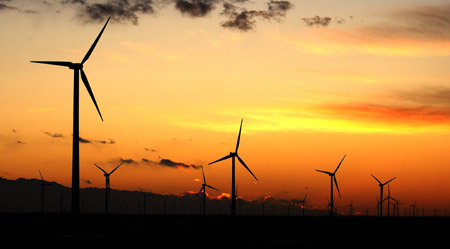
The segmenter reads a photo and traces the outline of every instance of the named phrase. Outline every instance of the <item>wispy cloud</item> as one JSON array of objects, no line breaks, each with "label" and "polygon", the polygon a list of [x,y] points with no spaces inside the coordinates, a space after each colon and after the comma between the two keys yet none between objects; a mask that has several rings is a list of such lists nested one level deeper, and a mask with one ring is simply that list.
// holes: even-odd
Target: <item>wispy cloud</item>
[{"label": "wispy cloud", "polygon": [[80,137],[79,138],[79,142],[84,143],[88,143],[86,144],[92,143],[109,144],[114,144],[116,143],[115,140],[111,139],[105,140],[99,140],[87,139]]},{"label": "wispy cloud", "polygon": [[334,54],[364,54],[382,56],[406,56],[413,57],[436,56],[445,56],[450,55],[450,4],[425,5],[407,8],[398,8],[389,10],[379,11],[377,16],[383,18],[383,21],[367,22],[348,26],[332,27],[328,25],[331,19],[318,16],[304,20],[307,25],[321,28],[309,29],[300,35],[295,33],[287,34],[282,34],[275,32],[268,34],[271,36],[293,46],[297,51],[307,54],[327,55]]},{"label": "wispy cloud", "polygon": [[196,169],[200,169],[201,167],[200,165],[183,163],[184,162],[176,162],[172,160],[168,159],[162,159],[158,161],[154,161],[149,159],[143,158],[142,157],[141,162],[148,165],[156,165],[170,168],[181,169],[191,169],[189,168]]},{"label": "wispy cloud", "polygon": [[46,108],[44,108],[30,109],[26,110],[29,112],[41,112],[50,111],[54,109],[50,107]]},{"label": "wispy cloud", "polygon": [[63,138],[64,136],[60,133],[53,133],[46,131],[43,132],[43,133],[53,138]]}]

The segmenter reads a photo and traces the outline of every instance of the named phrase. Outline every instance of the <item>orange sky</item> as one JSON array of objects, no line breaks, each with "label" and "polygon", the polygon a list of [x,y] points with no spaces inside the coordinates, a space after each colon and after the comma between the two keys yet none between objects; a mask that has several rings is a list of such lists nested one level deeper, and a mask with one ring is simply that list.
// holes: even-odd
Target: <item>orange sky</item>
[{"label": "orange sky", "polygon": [[208,193],[212,196],[230,192],[231,161],[206,165],[234,150],[241,118],[244,122],[239,153],[259,181],[255,182],[251,175],[238,165],[237,178],[240,197],[255,199],[268,195],[281,199],[302,198],[307,193],[310,205],[324,207],[329,196],[329,178],[314,169],[333,171],[343,155],[347,156],[337,174],[342,199],[336,199],[336,205],[343,208],[352,201],[355,209],[374,208],[379,189],[371,173],[383,181],[398,177],[391,184],[391,195],[408,205],[416,200],[419,207],[450,208],[450,200],[445,193],[449,190],[450,160],[447,150],[450,133],[449,45],[450,41],[449,23],[450,5],[444,1],[356,1],[291,1],[286,11],[279,1],[263,1],[256,3],[239,3],[235,1],[208,1],[210,9],[182,8],[183,1],[169,1],[165,4],[152,4],[153,11],[133,5],[137,1],[129,1],[129,6],[118,6],[105,1],[112,8],[126,8],[128,15],[98,13],[102,18],[96,19],[93,1],[63,4],[59,1],[13,1],[0,1],[0,22],[9,24],[0,26],[0,154],[1,176],[9,179],[38,177],[39,168],[46,179],[70,186],[71,162],[73,73],[65,68],[28,63],[32,60],[60,60],[80,62],[109,14],[112,18],[92,55],[84,68],[103,116],[101,121],[84,87],[80,85],[80,136],[90,142],[80,144],[81,187],[104,187],[104,176],[92,163],[111,170],[122,160],[126,164],[111,176],[111,188],[134,190],[140,188],[158,193],[179,193],[200,190],[201,171],[192,166],[204,166],[208,183],[222,191]]}]

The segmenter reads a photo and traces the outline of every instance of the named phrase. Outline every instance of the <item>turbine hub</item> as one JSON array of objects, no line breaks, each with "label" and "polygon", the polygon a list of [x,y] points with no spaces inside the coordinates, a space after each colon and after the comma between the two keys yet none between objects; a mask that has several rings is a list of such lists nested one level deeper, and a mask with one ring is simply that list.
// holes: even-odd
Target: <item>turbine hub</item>
[{"label": "turbine hub", "polygon": [[83,68],[83,64],[79,63],[74,63],[68,68],[72,69],[76,69],[81,70]]}]

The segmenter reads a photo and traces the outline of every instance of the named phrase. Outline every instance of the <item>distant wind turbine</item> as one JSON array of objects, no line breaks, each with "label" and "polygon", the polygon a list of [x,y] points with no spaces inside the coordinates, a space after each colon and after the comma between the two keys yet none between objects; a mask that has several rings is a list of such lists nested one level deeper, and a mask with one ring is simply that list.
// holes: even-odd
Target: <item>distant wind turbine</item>
[{"label": "distant wind turbine", "polygon": [[337,171],[341,165],[346,155],[344,155],[344,156],[337,167],[334,172],[331,172],[319,170],[316,169],[316,171],[327,174],[329,175],[331,179],[331,183],[330,206],[330,216],[333,216],[334,209],[333,192],[333,180],[336,187],[340,197],[341,199],[341,195],[340,193],[335,175]]},{"label": "distant wind turbine", "polygon": [[139,188],[142,193],[143,193],[144,199],[143,206],[144,210],[143,212],[145,216],[146,213],[146,197],[153,195],[153,194],[146,193],[140,188]]},{"label": "distant wind turbine", "polygon": [[202,186],[198,193],[204,192],[203,193],[203,215],[207,214],[206,213],[206,189],[207,187],[215,190],[219,191],[218,189],[211,186],[206,183],[206,180],[205,175],[203,170],[203,166],[201,166],[203,178],[203,181]]},{"label": "distant wind turbine", "polygon": [[352,200],[349,205],[347,205],[349,208],[349,215],[350,217],[353,213],[353,200]]},{"label": "distant wind turbine", "polygon": [[37,63],[53,65],[67,67],[70,69],[74,70],[74,87],[73,110],[73,123],[72,166],[72,214],[78,214],[80,207],[79,164],[79,78],[81,72],[81,78],[99,114],[102,121],[103,119],[91,88],[83,68],[84,63],[88,60],[103,32],[110,19],[109,17],[108,19],[94,42],[80,63],[74,63],[66,61],[30,61],[33,63]]},{"label": "distant wind turbine", "polygon": [[108,207],[110,195],[110,175],[116,171],[123,163],[122,161],[118,166],[117,166],[109,173],[108,173],[103,169],[101,167],[94,163],[94,165],[98,168],[103,172],[106,179],[105,194],[105,212],[107,215],[108,211]]},{"label": "distant wind turbine", "polygon": [[41,212],[44,213],[44,197],[45,187],[51,185],[52,185],[52,184],[45,181],[42,175],[40,169],[39,172],[41,179]]},{"label": "distant wind turbine", "polygon": [[383,216],[383,211],[382,213],[383,205],[383,189],[384,185],[388,184],[390,182],[395,179],[397,178],[395,177],[384,183],[383,183],[376,178],[373,174],[370,175],[379,183],[380,191],[380,196],[379,203],[380,201],[379,210],[379,216]]},{"label": "distant wind turbine", "polygon": [[396,201],[395,198],[391,197],[390,194],[390,186],[388,183],[388,196],[382,201],[386,201],[387,199],[388,203],[387,213],[388,215],[386,216],[390,216],[390,200]]},{"label": "distant wind turbine", "polygon": [[232,180],[231,187],[232,187],[231,191],[232,195],[231,200],[231,215],[235,215],[236,213],[236,205],[235,176],[235,158],[237,158],[242,165],[247,169],[254,178],[258,181],[256,177],[251,171],[240,157],[239,158],[238,151],[240,141],[240,137],[242,128],[242,124],[243,120],[241,120],[241,123],[236,147],[235,152],[230,152],[230,154],[224,157],[210,163],[209,164],[209,165],[229,158],[232,158]]}]

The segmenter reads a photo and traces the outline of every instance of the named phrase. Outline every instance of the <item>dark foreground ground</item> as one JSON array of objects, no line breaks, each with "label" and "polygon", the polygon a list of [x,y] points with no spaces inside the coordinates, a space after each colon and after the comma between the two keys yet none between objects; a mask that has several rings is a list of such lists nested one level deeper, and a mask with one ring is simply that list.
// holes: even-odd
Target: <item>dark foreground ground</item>
[{"label": "dark foreground ground", "polygon": [[83,246],[92,245],[127,245],[126,248],[140,247],[145,248],[168,248],[191,246],[202,248],[244,247],[251,248],[297,248],[333,246],[344,246],[352,248],[388,248],[412,246],[425,246],[429,248],[448,247],[450,235],[450,218],[445,217],[327,217],[277,216],[202,216],[188,215],[184,216],[168,215],[163,216],[141,215],[114,215],[82,214],[76,217],[70,215],[52,214],[0,214],[0,221],[3,227],[1,234],[2,242],[9,241],[15,241],[19,244],[24,243],[36,243],[42,246],[59,245],[63,247],[70,245],[79,245]]}]

